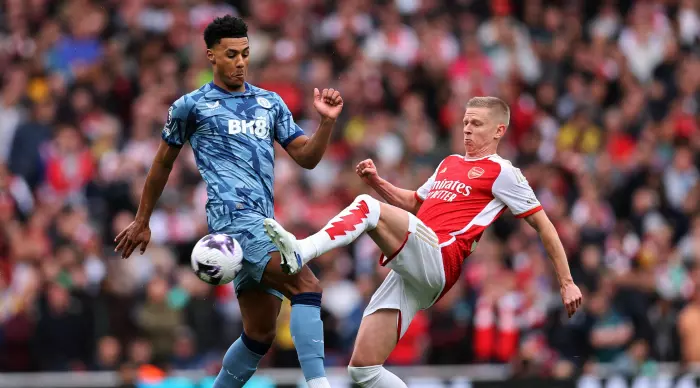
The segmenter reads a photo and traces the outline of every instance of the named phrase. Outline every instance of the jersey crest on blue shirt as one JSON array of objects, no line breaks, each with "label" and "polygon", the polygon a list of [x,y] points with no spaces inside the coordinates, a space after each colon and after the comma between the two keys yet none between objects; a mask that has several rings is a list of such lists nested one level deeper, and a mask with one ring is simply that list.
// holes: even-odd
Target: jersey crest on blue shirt
[{"label": "jersey crest on blue shirt", "polygon": [[179,98],[169,107],[167,120],[162,132],[162,138],[171,146],[180,147],[189,141],[191,145],[199,171],[207,186],[208,201],[206,209],[210,232],[225,231],[235,228],[232,221],[244,212],[253,211],[265,217],[273,217],[274,147],[275,141],[284,147],[304,132],[294,121],[291,113],[281,98],[275,93],[247,84],[244,92],[236,93],[226,91],[209,82],[198,89]]}]

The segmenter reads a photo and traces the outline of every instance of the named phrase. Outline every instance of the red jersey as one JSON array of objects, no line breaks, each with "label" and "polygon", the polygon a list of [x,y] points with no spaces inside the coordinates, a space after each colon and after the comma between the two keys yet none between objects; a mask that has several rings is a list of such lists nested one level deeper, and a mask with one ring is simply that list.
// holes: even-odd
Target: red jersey
[{"label": "red jersey", "polygon": [[417,214],[418,218],[438,235],[444,265],[446,282],[443,295],[454,285],[460,276],[462,263],[475,248],[485,229],[503,214],[507,208],[517,217],[525,217],[543,209],[523,174],[508,161],[495,154],[489,156],[473,159],[458,155],[450,155],[442,161],[432,176],[415,193],[416,197],[422,204]]}]

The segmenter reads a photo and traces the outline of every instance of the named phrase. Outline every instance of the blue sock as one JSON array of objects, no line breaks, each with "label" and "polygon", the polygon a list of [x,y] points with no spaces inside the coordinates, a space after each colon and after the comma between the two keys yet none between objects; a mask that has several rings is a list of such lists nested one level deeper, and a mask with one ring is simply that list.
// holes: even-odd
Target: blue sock
[{"label": "blue sock", "polygon": [[291,298],[291,306],[292,304],[290,323],[290,329],[304,376],[307,381],[317,378],[326,376],[324,366],[324,356],[323,323],[320,317],[321,293],[308,292],[296,295]]},{"label": "blue sock", "polygon": [[233,343],[224,356],[222,368],[214,383],[213,388],[241,388],[254,374],[260,361],[270,348],[272,344],[265,344],[249,338],[244,331],[239,338]]}]

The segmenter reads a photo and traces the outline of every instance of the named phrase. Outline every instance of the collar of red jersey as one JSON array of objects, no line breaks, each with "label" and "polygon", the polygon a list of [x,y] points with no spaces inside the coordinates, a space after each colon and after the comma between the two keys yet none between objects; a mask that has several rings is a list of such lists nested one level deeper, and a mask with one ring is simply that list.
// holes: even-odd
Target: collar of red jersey
[{"label": "collar of red jersey", "polygon": [[463,158],[463,160],[468,161],[476,161],[486,159],[497,155],[495,152],[494,154],[490,154],[482,157],[472,158],[465,155]]}]

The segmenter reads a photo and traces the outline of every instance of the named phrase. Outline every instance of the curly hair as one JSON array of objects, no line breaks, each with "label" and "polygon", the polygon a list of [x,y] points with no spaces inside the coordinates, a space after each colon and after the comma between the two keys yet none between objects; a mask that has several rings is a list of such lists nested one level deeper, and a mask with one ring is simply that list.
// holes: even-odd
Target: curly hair
[{"label": "curly hair", "polygon": [[242,38],[247,37],[248,28],[246,23],[242,18],[229,15],[217,18],[208,25],[204,31],[204,38],[207,48],[211,49],[216,44],[220,43],[221,39],[228,38]]}]

